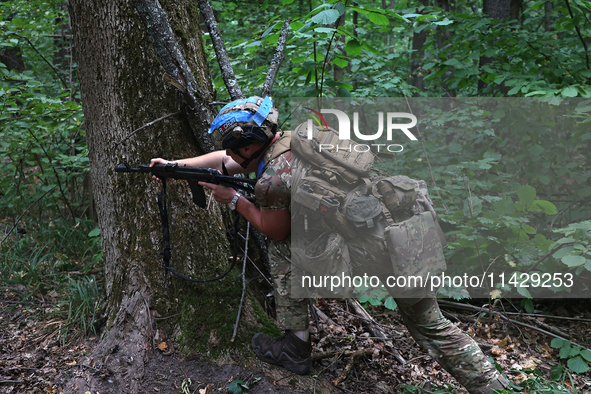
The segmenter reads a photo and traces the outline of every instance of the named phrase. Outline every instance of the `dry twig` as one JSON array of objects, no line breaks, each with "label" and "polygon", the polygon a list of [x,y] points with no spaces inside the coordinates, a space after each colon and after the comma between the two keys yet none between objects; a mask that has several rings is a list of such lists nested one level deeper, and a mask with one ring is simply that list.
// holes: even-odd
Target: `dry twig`
[{"label": "dry twig", "polygon": [[291,19],[290,16],[285,22],[282,28],[280,36],[278,40],[276,49],[268,72],[267,71],[266,79],[264,83],[261,95],[263,97],[265,97],[271,93],[274,82],[280,66],[284,58],[284,52]]},{"label": "dry twig", "polygon": [[207,0],[198,0],[198,5],[207,26],[208,26],[210,35],[224,82],[232,100],[240,99],[245,97],[241,91],[233,71],[222,37],[211,6]]}]

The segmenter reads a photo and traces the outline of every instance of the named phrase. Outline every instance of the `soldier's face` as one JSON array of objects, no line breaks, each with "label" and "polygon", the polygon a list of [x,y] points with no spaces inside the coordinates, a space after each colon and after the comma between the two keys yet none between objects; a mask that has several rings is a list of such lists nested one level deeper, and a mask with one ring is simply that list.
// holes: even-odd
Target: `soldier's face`
[{"label": "soldier's face", "polygon": [[230,158],[236,162],[236,163],[240,164],[245,161],[244,160],[242,157],[246,157],[244,150],[246,150],[244,148],[240,148],[239,147],[238,152],[243,156],[241,157],[231,149],[226,149],[226,155],[232,157]]}]

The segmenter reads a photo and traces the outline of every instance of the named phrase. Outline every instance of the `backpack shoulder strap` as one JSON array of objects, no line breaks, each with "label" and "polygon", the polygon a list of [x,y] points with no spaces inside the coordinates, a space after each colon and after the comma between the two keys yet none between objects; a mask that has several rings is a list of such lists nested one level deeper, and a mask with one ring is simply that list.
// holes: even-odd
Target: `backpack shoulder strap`
[{"label": "backpack shoulder strap", "polygon": [[291,131],[283,131],[279,137],[270,147],[263,156],[263,160],[267,163],[271,160],[290,150],[291,150]]}]

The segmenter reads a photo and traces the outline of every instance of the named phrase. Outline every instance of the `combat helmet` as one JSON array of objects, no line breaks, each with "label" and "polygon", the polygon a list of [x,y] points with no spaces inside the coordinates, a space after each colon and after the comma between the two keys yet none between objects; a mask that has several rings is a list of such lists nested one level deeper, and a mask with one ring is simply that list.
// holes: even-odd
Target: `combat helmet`
[{"label": "combat helmet", "polygon": [[[278,115],[277,109],[273,105],[271,97],[262,98],[257,96],[253,96],[248,98],[236,100],[224,106],[214,120],[211,125],[209,132],[216,149],[230,149],[244,160],[242,167],[247,167],[250,162],[267,148],[272,141],[277,131]],[[263,147],[249,158],[245,158],[239,153],[239,149],[256,142],[264,142]]]}]

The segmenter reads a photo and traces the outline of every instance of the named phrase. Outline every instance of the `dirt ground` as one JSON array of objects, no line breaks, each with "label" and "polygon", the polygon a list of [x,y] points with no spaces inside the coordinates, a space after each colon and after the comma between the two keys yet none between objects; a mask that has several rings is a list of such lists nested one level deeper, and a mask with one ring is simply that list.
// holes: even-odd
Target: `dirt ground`
[{"label": "dirt ground", "polygon": [[[356,313],[346,301],[320,301],[317,305],[320,316],[311,320],[315,362],[311,373],[303,377],[260,362],[253,356],[248,364],[241,366],[230,364],[231,358],[214,363],[201,360],[185,360],[179,354],[154,350],[139,381],[143,392],[173,394],[200,393],[248,393],[394,393],[411,392],[405,385],[418,386],[429,392],[439,389],[448,392],[464,393],[455,380],[418,347],[406,330],[397,312],[374,306],[370,311],[376,322],[372,323]],[[50,306],[39,302],[23,303],[7,292],[0,293],[0,393],[53,393],[75,392],[76,382],[93,377],[95,382],[90,394],[123,393],[124,389],[115,385],[108,373],[85,365],[82,361],[97,342],[97,338],[69,340],[63,345],[57,329],[64,322],[42,312]],[[549,376],[552,366],[559,361],[558,351],[549,347],[552,337],[527,327],[488,317],[480,320],[478,311],[463,311],[446,304],[442,309],[449,318],[472,336],[514,382],[519,382],[528,376],[520,371],[536,367]],[[511,315],[512,319],[546,330],[552,329],[567,335],[574,342],[591,348],[591,310],[589,300],[552,300],[535,307],[541,310],[551,311],[555,315],[571,317],[575,320],[555,320]],[[575,375],[573,386],[582,392],[591,392],[591,375]],[[381,329],[389,340],[378,339],[371,327]]]}]

